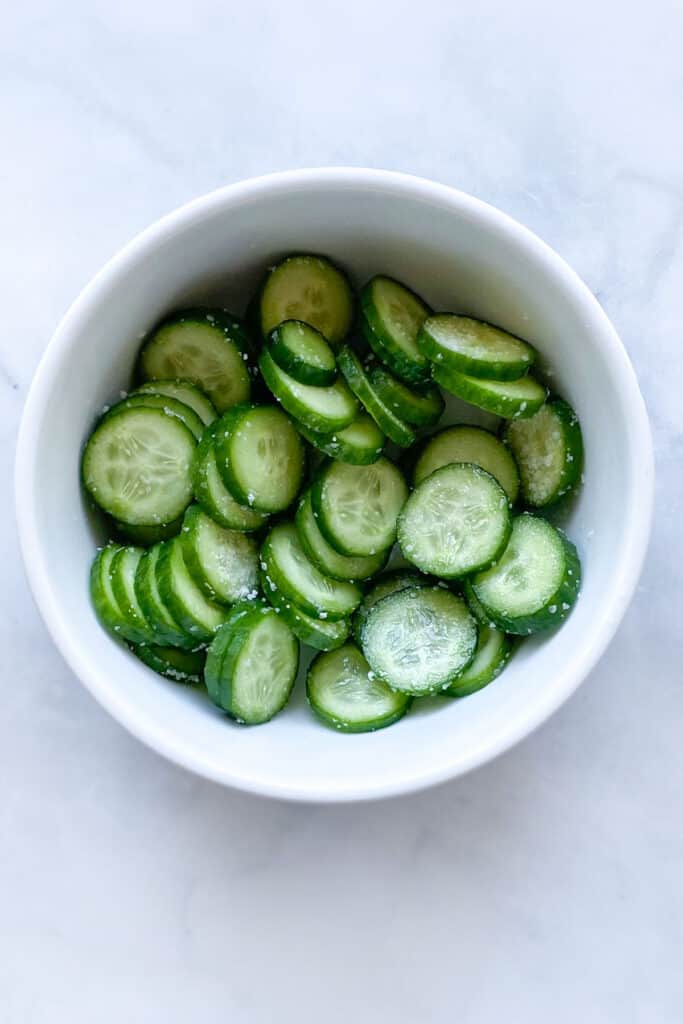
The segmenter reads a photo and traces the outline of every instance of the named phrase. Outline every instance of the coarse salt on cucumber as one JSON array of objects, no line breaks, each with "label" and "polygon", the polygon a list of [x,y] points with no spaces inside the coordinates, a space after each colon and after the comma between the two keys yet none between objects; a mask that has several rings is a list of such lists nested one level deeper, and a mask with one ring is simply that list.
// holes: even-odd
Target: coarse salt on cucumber
[{"label": "coarse salt on cucumber", "polygon": [[306,683],[307,697],[312,710],[326,724],[342,732],[353,733],[369,732],[389,726],[403,717],[411,704],[412,698],[394,691],[374,674],[363,655],[353,643],[348,643],[334,651],[318,655],[309,667]]},{"label": "coarse salt on cucumber", "polygon": [[429,362],[417,343],[417,338],[420,327],[431,311],[420,298],[403,284],[382,274],[370,279],[361,292],[361,324],[365,338],[379,359],[383,362],[399,377],[409,382],[429,379]]},{"label": "coarse salt on cucumber", "polygon": [[529,375],[510,381],[488,380],[467,375],[446,368],[440,364],[434,364],[432,374],[435,381],[448,392],[465,401],[497,416],[509,419],[530,417],[538,411],[546,400],[547,391],[537,379]]},{"label": "coarse salt on cucumber", "polygon": [[350,634],[350,619],[344,619],[333,621],[329,619],[321,619],[308,614],[278,590],[271,579],[266,579],[265,573],[261,571],[262,588],[269,602],[301,642],[317,650],[326,651],[336,649],[346,642]]},{"label": "coarse salt on cucumber", "polygon": [[573,490],[580,479],[583,465],[583,446],[581,429],[577,417],[570,405],[561,398],[551,398],[532,418],[507,423],[504,437],[513,453],[519,467],[523,497],[526,504],[533,507],[546,507],[559,501]]},{"label": "coarse salt on cucumber", "polygon": [[268,339],[268,348],[271,356],[277,365],[293,378],[301,383],[317,386],[325,386],[333,384],[337,376],[337,369],[335,356],[331,347],[320,332],[310,325],[298,320],[287,320],[275,327],[271,332]]},{"label": "coarse salt on cucumber", "polygon": [[519,492],[519,474],[515,460],[502,442],[490,432],[482,428],[465,425],[455,425],[447,428],[428,438],[415,464],[413,475],[414,486],[418,485],[434,471],[454,462],[470,462],[480,466],[494,477],[506,491],[511,505],[516,502]]},{"label": "coarse salt on cucumber", "polygon": [[193,505],[186,512],[181,533],[184,561],[192,577],[208,598],[221,604],[231,604],[246,599],[254,599],[258,593],[258,546],[255,540],[244,533],[225,529],[217,524],[197,506]]},{"label": "coarse salt on cucumber", "polygon": [[363,600],[354,614],[353,621],[353,629],[354,635],[359,642],[364,623],[371,609],[383,598],[405,589],[433,585],[434,581],[430,577],[405,569],[393,569],[378,576],[364,596]]},{"label": "coarse salt on cucumber", "polygon": [[422,325],[418,337],[418,344],[426,356],[433,362],[447,369],[481,378],[487,378],[500,381],[517,379],[526,373],[535,360],[535,350],[526,342],[493,325],[469,317],[446,313],[440,313],[426,319]]},{"label": "coarse salt on cucumber", "polygon": [[203,650],[192,651],[179,649],[171,646],[153,645],[137,645],[132,648],[133,652],[141,661],[158,674],[174,682],[190,686],[203,687],[203,674],[206,655]]}]

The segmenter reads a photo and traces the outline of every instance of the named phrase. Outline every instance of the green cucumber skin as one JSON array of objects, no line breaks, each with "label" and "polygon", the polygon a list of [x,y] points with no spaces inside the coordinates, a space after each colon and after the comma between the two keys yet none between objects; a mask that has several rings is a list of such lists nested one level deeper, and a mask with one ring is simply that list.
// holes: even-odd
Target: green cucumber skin
[{"label": "green cucumber skin", "polygon": [[354,465],[369,465],[377,461],[383,452],[386,439],[379,428],[377,427],[378,436],[382,438],[382,442],[376,446],[362,449],[345,444],[335,433],[329,434],[322,434],[311,430],[300,422],[296,422],[296,428],[304,439],[322,453],[334,459]]},{"label": "green cucumber skin", "polygon": [[[306,555],[319,571],[330,578],[342,582],[356,582],[370,579],[383,570],[391,554],[390,548],[374,557],[369,557],[364,572],[352,574],[343,574],[335,567],[321,558],[320,553],[310,541],[306,520],[308,512],[305,504],[310,500],[310,496],[307,492],[300,500],[295,517],[295,523],[300,541]],[[317,520],[312,509],[310,510],[317,528]],[[342,560],[346,557],[335,552],[338,558]],[[321,533],[321,537],[324,542],[324,537]]]},{"label": "green cucumber skin", "polygon": [[475,593],[470,580],[466,578],[462,584],[464,597],[471,613],[479,625],[490,628],[498,628],[491,618],[488,613],[479,600]]},{"label": "green cucumber skin", "polygon": [[172,538],[179,534],[182,525],[183,517],[181,516],[167,524],[144,526],[136,526],[118,522],[107,516],[107,523],[112,534],[126,544],[150,548],[156,544]]},{"label": "green cucumber skin", "polygon": [[[298,321],[286,321],[271,331],[268,339],[267,346],[273,361],[290,376],[301,383],[316,386],[328,386],[333,384],[338,374],[333,351],[322,335],[318,332],[321,342],[327,346],[334,365],[330,369],[320,366],[315,366],[293,353],[287,344],[282,332],[287,325]],[[308,330],[315,331],[310,325],[303,324]]]},{"label": "green cucumber skin", "polygon": [[351,590],[355,592],[355,603],[344,610],[332,608],[321,609],[299,592],[294,587],[280,569],[275,558],[270,551],[270,534],[266,539],[261,549],[260,562],[261,569],[265,572],[269,588],[272,584],[287,598],[312,617],[333,622],[347,619],[355,610],[362,599],[362,592],[358,586],[348,581],[343,582]]},{"label": "green cucumber skin", "polygon": [[[203,670],[206,657],[204,651],[183,651],[171,646],[167,647],[160,645],[138,645],[131,648],[136,657],[156,673],[176,683],[184,685],[204,689]],[[173,664],[173,659],[177,659],[177,664]],[[186,659],[184,668],[182,662]]]},{"label": "green cucumber skin", "polygon": [[[387,365],[391,371],[406,382],[413,383],[428,381],[430,376],[430,363],[424,356],[419,360],[411,360],[383,329],[381,321],[376,312],[372,292],[373,279],[362,288],[360,295],[361,319],[361,329],[366,341],[379,360]],[[423,299],[401,282],[382,275],[410,293],[426,309],[428,317],[431,311]]]},{"label": "green cucumber skin", "polygon": [[135,392],[114,405],[104,414],[100,422],[103,423],[112,417],[129,408],[142,407],[162,409],[167,415],[176,417],[187,427],[198,442],[204,432],[204,424],[196,412],[187,405],[179,400],[169,396],[145,392]]},{"label": "green cucumber skin", "polygon": [[204,681],[211,700],[220,706],[219,699],[222,682],[222,667],[226,652],[232,639],[235,624],[243,618],[253,612],[255,608],[265,606],[263,601],[255,602],[240,602],[233,607],[228,614],[224,623],[215,633],[206,651],[206,659],[204,667]]},{"label": "green cucumber skin", "polygon": [[112,595],[107,594],[100,575],[104,572],[111,573],[111,561],[121,549],[120,545],[110,544],[98,552],[92,564],[90,572],[90,591],[92,603],[99,622],[111,633],[120,639],[135,643],[143,642],[138,631],[130,626]]},{"label": "green cucumber skin", "polygon": [[[193,638],[195,647],[212,639],[214,632],[209,630],[190,613],[182,601],[177,598],[173,584],[172,544],[178,544],[179,539],[164,544],[158,558],[156,571],[159,590],[163,601],[168,607],[172,615],[178,622],[183,631]],[[226,613],[226,609],[206,599],[208,605],[212,605],[217,613]],[[202,592],[197,588],[199,592],[203,596]]]},{"label": "green cucumber skin", "polygon": [[[154,643],[156,639],[156,634],[152,625],[145,615],[137,599],[137,594],[133,594],[133,603],[131,603],[122,575],[122,560],[133,558],[137,559],[136,572],[140,561],[145,553],[143,549],[129,546],[125,546],[120,548],[112,559],[110,565],[110,578],[112,592],[119,610],[128,624],[128,636],[137,634],[140,643]],[[133,579],[133,591],[135,589]]]},{"label": "green cucumber skin", "polygon": [[[528,507],[548,509],[558,506],[576,489],[581,480],[584,460],[584,450],[581,426],[574,410],[566,401],[558,396],[552,396],[546,401],[560,421],[567,453],[572,456],[571,460],[565,461],[561,480],[558,489],[540,506],[529,501],[520,467],[521,488],[523,500]],[[505,444],[515,457],[514,446],[510,441],[509,430],[511,423],[503,424],[502,437]]]},{"label": "green cucumber skin", "polygon": [[342,380],[342,387],[349,394],[348,410],[344,415],[331,418],[322,416],[292,395],[287,394],[278,381],[278,375],[285,372],[275,364],[268,350],[264,350],[259,360],[259,368],[263,379],[277,401],[290,416],[310,429],[324,433],[328,433],[343,429],[351,424],[358,412],[358,402]]},{"label": "green cucumber skin", "polygon": [[406,696],[401,706],[391,713],[379,718],[352,723],[347,720],[341,719],[325,710],[315,698],[315,689],[312,683],[313,676],[316,670],[316,664],[322,656],[322,652],[314,658],[309,667],[306,677],[306,697],[311,710],[322,723],[338,732],[349,734],[357,734],[373,732],[391,726],[404,717],[414,702],[412,697]]},{"label": "green cucumber skin", "polygon": [[[500,395],[492,396],[486,395],[477,385],[486,385],[487,381],[481,378],[478,379],[446,370],[440,365],[432,365],[432,378],[445,390],[466,402],[502,418],[509,419],[519,419],[532,417],[545,403],[547,392],[543,389],[543,397],[539,394],[538,399],[518,401]],[[527,375],[527,379],[531,379],[531,375]]]},{"label": "green cucumber skin", "polygon": [[156,580],[156,561],[159,556],[163,541],[154,552],[151,548],[140,560],[135,580],[135,587],[137,599],[153,629],[155,637],[155,643],[162,646],[166,645],[191,650],[197,647],[197,639],[184,631],[176,620],[158,592]]},{"label": "green cucumber skin", "polygon": [[[187,510],[180,535],[184,561],[191,576],[209,600],[221,605],[231,606],[236,602],[218,593],[207,577],[197,550],[196,540],[197,531],[201,524],[201,519],[207,515],[195,504]],[[242,538],[243,545],[252,545],[254,567],[256,565],[258,548],[255,541]]]},{"label": "green cucumber skin", "polygon": [[[508,634],[503,634],[500,648],[496,661],[475,677],[468,678],[469,668],[446,689],[441,692],[443,696],[453,698],[460,698],[468,696],[480,690],[496,679],[506,667],[515,649],[513,639]],[[476,647],[473,663],[477,653],[478,647]]]},{"label": "green cucumber skin", "polygon": [[422,384],[409,386],[404,382],[396,378],[381,366],[372,366],[368,374],[370,382],[385,405],[391,409],[399,418],[412,427],[427,427],[435,425],[443,414],[445,403],[438,387],[433,384]]},{"label": "green cucumber skin", "polygon": [[379,397],[371,384],[359,358],[350,346],[344,346],[338,356],[338,364],[341,372],[350,388],[367,412],[375,421],[380,429],[389,439],[402,448],[410,448],[417,438],[415,432],[390,409],[385,404]]},{"label": "green cucumber skin", "polygon": [[[147,381],[141,384],[131,395],[146,394],[166,395],[173,397],[187,405],[199,416],[205,427],[217,418],[217,413],[213,404],[204,390],[189,380],[181,378],[172,378]],[[187,392],[191,394],[194,405],[188,399]],[[179,397],[178,392],[186,396]]]},{"label": "green cucumber skin", "polygon": [[[335,650],[347,641],[351,632],[349,618],[333,621],[327,620],[317,620],[305,612],[281,593],[262,568],[260,574],[261,588],[271,606],[282,618],[299,641],[317,650],[324,651]],[[332,628],[326,631],[327,624]]]},{"label": "green cucumber skin", "polygon": [[[235,505],[235,509],[228,515],[217,505],[211,493],[206,476],[206,459],[212,454],[215,459],[215,441],[222,420],[215,420],[205,431],[196,452],[192,472],[193,491],[195,499],[202,509],[216,522],[225,528],[247,533],[256,532],[265,526],[268,519],[267,515],[240,505],[225,488]],[[177,520],[179,533],[182,519]]]},{"label": "green cucumber skin", "polygon": [[512,363],[473,358],[466,355],[444,350],[429,332],[429,317],[425,322],[418,333],[417,341],[420,348],[431,362],[441,366],[447,371],[451,369],[456,372],[484,379],[503,381],[512,381],[525,375],[534,364],[536,357],[535,349],[525,340],[490,322],[449,313],[459,319],[466,319],[503,332],[522,344],[525,348],[529,358]]}]

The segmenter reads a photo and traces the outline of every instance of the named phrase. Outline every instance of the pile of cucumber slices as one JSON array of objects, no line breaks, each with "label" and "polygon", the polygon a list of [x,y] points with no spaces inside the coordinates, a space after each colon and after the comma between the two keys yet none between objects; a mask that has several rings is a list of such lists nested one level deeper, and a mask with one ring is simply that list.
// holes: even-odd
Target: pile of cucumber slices
[{"label": "pile of cucumber slices", "polygon": [[[544,514],[574,490],[582,476],[583,449],[580,426],[572,408],[534,376],[535,348],[501,329],[463,315],[433,312],[419,296],[392,278],[376,275],[362,289],[357,302],[346,275],[323,256],[293,254],[269,269],[243,320],[221,309],[190,309],[169,315],[145,340],[136,363],[134,389],[101,415],[82,452],[82,477],[86,493],[104,515],[111,542],[97,553],[91,572],[91,596],[99,620],[150,668],[173,681],[206,688],[212,701],[239,723],[263,724],[286,705],[296,680],[302,643],[319,651],[307,671],[308,704],[322,721],[345,732],[372,731],[403,717],[415,697],[436,694],[463,698],[498,677],[522,637],[560,625],[576,602],[582,573],[575,547]],[[443,391],[502,419],[498,433],[462,423],[436,429],[445,410]]]}]

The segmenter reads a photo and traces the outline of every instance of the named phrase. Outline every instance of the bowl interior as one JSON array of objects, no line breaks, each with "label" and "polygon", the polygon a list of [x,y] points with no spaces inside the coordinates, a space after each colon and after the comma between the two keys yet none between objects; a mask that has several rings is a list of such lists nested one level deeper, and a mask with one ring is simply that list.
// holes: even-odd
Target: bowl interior
[{"label": "bowl interior", "polygon": [[[384,178],[357,175],[284,178],[224,190],[175,214],[139,238],[95,280],[64,322],[41,368],[29,402],[19,473],[21,525],[33,588],[50,629],[73,668],[100,699],[131,730],[169,756],[213,778],[258,791],[314,799],[337,799],[397,792],[458,773],[494,755],[547,716],[577,684],[603,648],[622,613],[638,572],[637,533],[632,514],[633,501],[649,500],[646,466],[640,479],[636,455],[643,427],[628,414],[638,393],[627,358],[600,309],[564,264],[529,233],[489,208],[455,192],[397,177]],[[464,701],[427,700],[396,726],[372,735],[342,736],[315,722],[306,707],[301,682],[289,707],[265,728],[237,728],[200,696],[159,678],[101,631],[88,598],[88,572],[99,536],[79,490],[79,454],[98,411],[126,388],[140,339],[164,312],[187,303],[217,300],[241,312],[263,268],[276,257],[295,250],[326,252],[347,268],[356,284],[379,271],[409,282],[436,309],[465,311],[499,324],[531,341],[541,350],[546,371],[579,413],[587,450],[584,488],[566,516],[566,529],[580,550],[585,574],[582,596],[569,621],[555,634],[526,643],[497,682]],[[461,418],[454,402],[444,423]]]}]

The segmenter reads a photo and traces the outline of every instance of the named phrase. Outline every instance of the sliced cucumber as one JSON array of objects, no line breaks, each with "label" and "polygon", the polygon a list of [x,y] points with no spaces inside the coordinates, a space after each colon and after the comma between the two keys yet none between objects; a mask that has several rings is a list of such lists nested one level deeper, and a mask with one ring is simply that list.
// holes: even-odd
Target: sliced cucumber
[{"label": "sliced cucumber", "polygon": [[355,352],[348,346],[344,346],[338,355],[338,365],[350,389],[386,436],[399,446],[406,448],[411,446],[416,439],[415,432],[385,404],[372,384],[361,362]]},{"label": "sliced cucumber", "polygon": [[209,641],[225,620],[227,613],[225,609],[206,598],[190,574],[183,558],[182,544],[179,537],[163,544],[156,564],[157,580],[159,592],[163,601],[183,630],[195,639],[198,644]]},{"label": "sliced cucumber", "polygon": [[422,587],[403,590],[385,597],[370,610],[361,632],[361,645],[365,656],[373,671],[393,689],[418,696],[439,692],[449,686],[469,665],[474,655],[477,641],[477,626],[463,599],[441,587]]},{"label": "sliced cucumber", "polygon": [[298,434],[288,417],[276,406],[240,406],[225,415],[219,422],[215,439],[216,462],[225,485],[238,503],[264,513],[284,511],[296,497],[303,477],[304,463],[303,447]]},{"label": "sliced cucumber", "polygon": [[124,524],[156,526],[169,523],[181,516],[191,499],[191,469],[196,443],[191,431],[176,417],[167,415],[161,410],[140,406],[122,410],[115,415],[109,415],[98,425],[88,441],[83,455],[82,470],[84,484],[89,494],[100,507]]},{"label": "sliced cucumber", "polygon": [[217,524],[195,504],[186,511],[181,534],[184,561],[192,577],[208,598],[222,604],[231,604],[243,600],[256,598],[258,591],[258,547],[256,541],[243,533],[225,529]]},{"label": "sliced cucumber", "polygon": [[361,324],[367,341],[379,359],[386,363],[393,372],[406,381],[414,382],[429,379],[429,362],[417,343],[418,331],[431,311],[420,298],[402,284],[388,277],[380,275],[371,279],[361,291]]},{"label": "sliced cucumber", "polygon": [[90,585],[91,597],[97,617],[106,628],[119,637],[133,643],[143,643],[147,636],[147,630],[140,631],[135,624],[130,621],[120,608],[113,592],[111,571],[113,560],[122,549],[119,545],[111,544],[99,551],[92,565],[90,576]]},{"label": "sliced cucumber", "polygon": [[312,487],[311,494],[313,509],[316,514],[318,527],[327,541],[342,554],[353,556],[373,556],[390,548],[396,539],[396,527],[398,516],[408,496],[408,489],[401,473],[393,463],[384,457],[369,466],[354,466],[339,462],[331,462],[321,470]]},{"label": "sliced cucumber", "polygon": [[495,415],[508,419],[527,418],[535,414],[541,407],[546,399],[547,392],[537,379],[530,375],[511,381],[495,381],[466,375],[448,370],[439,364],[433,366],[433,379],[448,392],[465,401]]},{"label": "sliced cucumber", "polygon": [[182,525],[182,516],[169,523],[151,526],[137,526],[118,522],[110,518],[108,520],[111,529],[111,533],[125,544],[129,543],[144,547],[150,547],[162,541],[170,539],[179,533]]},{"label": "sliced cucumber", "polygon": [[157,575],[157,562],[162,549],[162,544],[157,544],[146,552],[139,562],[135,579],[135,592],[146,619],[151,624],[157,644],[186,648],[195,648],[198,640],[184,631],[163,600],[159,591]]},{"label": "sliced cucumber", "polygon": [[386,439],[374,420],[361,411],[349,426],[332,434],[323,434],[310,430],[301,423],[297,423],[297,428],[303,437],[317,449],[332,458],[355,465],[367,465],[377,461],[383,450]]},{"label": "sliced cucumber", "polygon": [[413,482],[416,487],[434,471],[454,462],[467,462],[479,465],[493,476],[506,492],[510,503],[514,505],[519,493],[519,473],[514,459],[507,448],[490,432],[482,428],[465,425],[459,425],[446,428],[428,439],[415,465],[413,473]]},{"label": "sliced cucumber", "polygon": [[[207,671],[206,676],[207,687],[212,700],[232,717],[243,724],[261,724],[269,720],[284,707],[288,700],[297,674],[299,657],[299,645],[286,623],[273,609],[266,606],[253,606],[243,615],[222,627],[228,635],[228,641],[217,676]],[[214,643],[223,646],[220,632]]]},{"label": "sliced cucumber", "polygon": [[188,380],[176,379],[172,380],[156,380],[148,381],[137,388],[134,394],[152,394],[165,395],[176,399],[188,406],[199,416],[205,426],[215,420],[217,415],[215,407],[203,390]]},{"label": "sliced cucumber", "polygon": [[335,356],[331,347],[320,332],[306,323],[296,320],[287,320],[275,327],[268,337],[268,348],[274,362],[290,376],[300,383],[317,386],[325,386],[333,384],[337,376],[337,369]]},{"label": "sliced cucumber", "polygon": [[369,591],[365,594],[362,602],[356,611],[353,618],[353,629],[354,635],[359,642],[364,623],[371,609],[381,600],[389,595],[405,589],[432,585],[430,578],[409,570],[398,569],[389,571],[378,577]]},{"label": "sliced cucumber", "polygon": [[158,639],[152,623],[148,619],[138,599],[135,584],[137,571],[141,560],[146,553],[143,548],[128,546],[120,549],[112,559],[109,572],[112,593],[123,616],[142,643],[153,643]]},{"label": "sliced cucumber", "polygon": [[159,409],[168,415],[177,417],[192,433],[196,441],[200,440],[204,430],[204,425],[201,419],[190,406],[170,396],[146,393],[134,393],[112,407],[105,415],[104,419],[115,416],[125,409],[139,407],[137,406]]},{"label": "sliced cucumber", "polygon": [[209,693],[218,692],[221,686],[221,680],[222,664],[231,642],[233,634],[233,628],[239,621],[252,614],[254,610],[267,607],[266,602],[258,598],[255,602],[241,601],[228,611],[224,622],[221,627],[214,635],[211,642],[206,651],[206,660],[204,670],[204,680]]},{"label": "sliced cucumber", "polygon": [[577,599],[581,580],[581,566],[575,548],[562,533],[544,519],[525,513],[514,520],[510,541],[498,563],[487,571],[478,574],[469,581],[473,592],[493,623],[507,632],[520,635],[529,634],[557,626],[567,617]]},{"label": "sliced cucumber", "polygon": [[284,371],[276,364],[268,350],[264,350],[259,360],[259,367],[267,386],[286,411],[305,426],[312,430],[328,433],[346,427],[351,424],[358,412],[358,404],[355,398],[343,380],[339,379],[329,387],[319,387],[300,383]]},{"label": "sliced cucumber", "polygon": [[147,645],[139,645],[132,648],[134,654],[151,669],[162,676],[175,682],[195,686],[203,686],[203,674],[206,657],[204,650],[191,651],[178,649],[171,646]]},{"label": "sliced cucumber", "polygon": [[428,359],[446,369],[480,378],[486,378],[500,381],[517,379],[523,376],[535,361],[536,351],[526,342],[493,325],[469,317],[446,313],[442,313],[427,318],[422,325],[418,337],[418,344]]},{"label": "sliced cucumber", "polygon": [[362,600],[362,591],[355,584],[332,579],[321,573],[307,556],[302,546],[295,526],[290,523],[281,523],[270,531],[261,550],[261,565],[269,586],[274,586],[301,609],[316,617],[335,621],[348,617]]},{"label": "sliced cucumber", "polygon": [[480,626],[495,629],[496,625],[491,619],[486,610],[476,596],[469,580],[465,580],[463,586],[463,595],[472,614]]},{"label": "sliced cucumber", "polygon": [[300,500],[296,515],[296,527],[304,552],[317,568],[326,576],[341,581],[351,581],[364,580],[373,576],[383,568],[389,556],[389,550],[367,557],[350,557],[339,554],[326,540],[320,531],[312,505],[309,491]]},{"label": "sliced cucumber", "polygon": [[269,602],[301,642],[317,650],[326,651],[336,649],[346,642],[350,634],[350,623],[348,619],[335,621],[319,619],[309,615],[286,597],[269,581],[265,577],[265,573],[261,572],[262,586]]},{"label": "sliced cucumber", "polygon": [[353,295],[346,276],[325,257],[304,254],[288,256],[270,269],[261,287],[257,305],[259,326],[264,339],[283,321],[295,319],[310,325],[322,334],[335,349],[350,331],[354,310]]},{"label": "sliced cucumber", "polygon": [[390,689],[388,685],[375,676],[363,655],[354,644],[348,643],[334,651],[318,655],[311,664],[306,679],[307,696],[311,708],[322,721],[340,731],[352,733],[369,732],[389,726],[404,716],[413,699]]},{"label": "sliced cucumber", "polygon": [[464,697],[481,689],[500,675],[510,659],[513,648],[511,638],[501,631],[483,626],[479,631],[478,641],[473,660],[465,671],[442,693],[450,697]]},{"label": "sliced cucumber", "polygon": [[369,368],[368,377],[377,394],[387,407],[404,422],[416,426],[429,426],[437,423],[444,410],[445,404],[439,388],[432,384],[415,384],[408,386],[383,367],[378,365]]},{"label": "sliced cucumber", "polygon": [[206,393],[219,413],[233,405],[250,400],[251,382],[248,365],[249,341],[242,325],[237,318],[223,310],[205,310],[191,309],[172,314],[154,331],[141,350],[139,361],[139,370],[143,380],[166,380],[177,378],[189,379]]},{"label": "sliced cucumber", "polygon": [[219,421],[215,421],[206,430],[197,449],[193,466],[193,487],[195,499],[208,515],[222,527],[247,533],[259,530],[267,522],[268,516],[239,504],[227,489],[217,467],[215,449],[215,439],[219,430]]},{"label": "sliced cucumber", "polygon": [[562,499],[574,488],[580,479],[583,463],[583,446],[581,429],[577,417],[570,405],[561,398],[556,397],[551,399],[531,418],[507,424],[504,436],[518,463],[521,479],[523,497],[526,504],[535,507],[546,507]]}]

